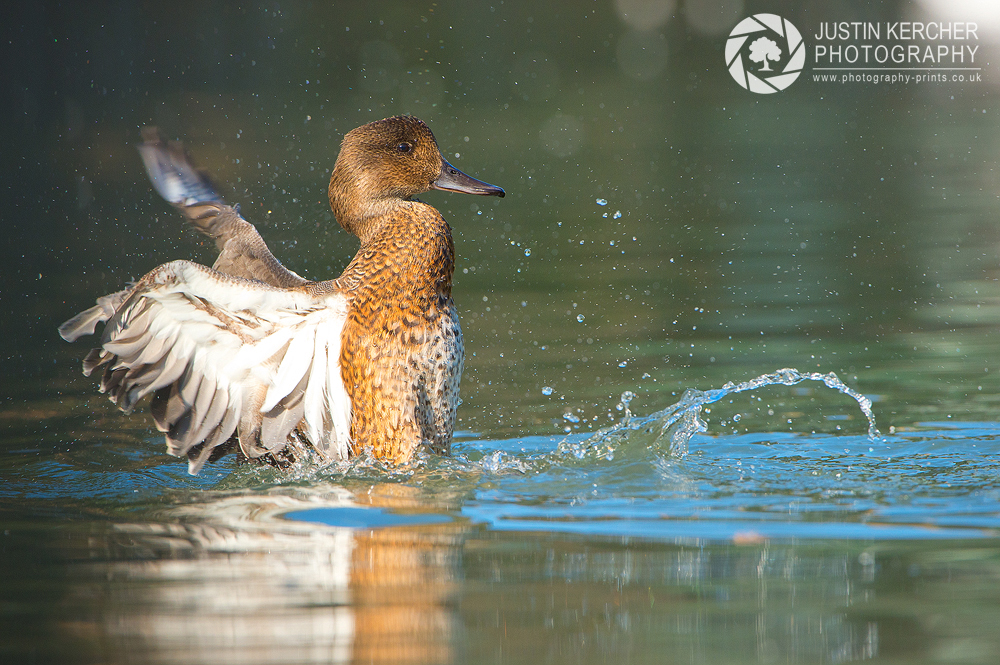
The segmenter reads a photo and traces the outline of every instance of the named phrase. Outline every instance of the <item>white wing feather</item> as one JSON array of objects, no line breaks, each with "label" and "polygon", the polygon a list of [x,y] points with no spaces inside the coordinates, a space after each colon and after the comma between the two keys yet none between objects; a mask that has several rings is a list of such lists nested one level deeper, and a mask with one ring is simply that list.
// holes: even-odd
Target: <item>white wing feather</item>
[{"label": "white wing feather", "polygon": [[279,451],[296,426],[323,457],[336,461],[348,458],[351,407],[339,366],[341,334],[347,313],[347,299],[339,292],[315,295],[306,289],[285,289],[226,275],[188,261],[176,261],[156,268],[110,306],[107,300],[63,325],[63,337],[72,338],[90,331],[96,321],[107,320],[100,349],[93,350],[85,363],[85,372],[105,366],[101,389],[124,409],[130,409],[141,397],[154,392],[153,414],[159,428],[166,433],[169,453],[189,456],[191,472],[196,474],[216,446],[223,444],[237,428],[242,450],[249,458]]}]

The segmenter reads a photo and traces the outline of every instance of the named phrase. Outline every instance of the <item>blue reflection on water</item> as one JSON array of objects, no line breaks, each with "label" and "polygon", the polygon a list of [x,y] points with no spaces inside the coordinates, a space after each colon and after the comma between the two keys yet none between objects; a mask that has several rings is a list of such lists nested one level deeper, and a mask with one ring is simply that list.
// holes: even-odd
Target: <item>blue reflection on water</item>
[{"label": "blue reflection on water", "polygon": [[438,524],[453,521],[449,516],[432,514],[402,514],[390,512],[377,508],[326,507],[289,512],[283,516],[288,519],[321,524],[329,526],[355,528],[370,528],[432,524]]},{"label": "blue reflection on water", "polygon": [[866,539],[871,540],[996,538],[1000,533],[1000,492],[993,483],[1000,457],[1000,430],[995,423],[953,425],[957,429],[911,432],[871,441],[865,437],[817,434],[763,433],[713,437],[698,435],[692,439],[690,452],[683,460],[638,442],[620,442],[599,458],[576,454],[584,444],[593,448],[595,438],[546,443],[540,438],[503,442],[503,451],[491,450],[486,443],[470,446],[467,459],[488,471],[473,498],[462,506],[462,515],[492,529],[514,531],[545,531],[672,540],[701,539],[746,542],[764,539]]}]

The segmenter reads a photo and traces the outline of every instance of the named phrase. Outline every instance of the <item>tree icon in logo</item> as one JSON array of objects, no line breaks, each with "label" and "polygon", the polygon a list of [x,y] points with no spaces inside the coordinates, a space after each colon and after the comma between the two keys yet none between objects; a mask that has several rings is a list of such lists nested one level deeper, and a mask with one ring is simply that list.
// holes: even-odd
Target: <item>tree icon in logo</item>
[{"label": "tree icon in logo", "polygon": [[[725,52],[726,65],[733,78],[744,88],[752,92],[764,94],[773,93],[783,90],[792,84],[802,72],[806,57],[806,48],[801,35],[795,26],[776,14],[761,13],[745,18],[734,27],[726,43]],[[770,62],[780,63],[775,69],[771,69]],[[755,67],[750,63],[761,63],[761,67]],[[782,55],[787,53],[787,60],[783,60]]]},{"label": "tree icon in logo", "polygon": [[762,36],[753,42],[750,46],[750,60],[759,63],[763,63],[763,67],[759,71],[772,71],[768,63],[768,59],[776,62],[780,60],[782,53],[781,49],[775,41]]}]

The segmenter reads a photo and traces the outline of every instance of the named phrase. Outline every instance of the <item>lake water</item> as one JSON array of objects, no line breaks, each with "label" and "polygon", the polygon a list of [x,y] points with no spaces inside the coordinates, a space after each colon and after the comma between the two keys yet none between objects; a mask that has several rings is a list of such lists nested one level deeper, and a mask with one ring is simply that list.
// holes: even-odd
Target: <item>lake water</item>
[{"label": "lake water", "polygon": [[[464,4],[176,9],[126,5],[104,16],[81,9],[22,9],[10,42],[31,55],[17,72],[5,137],[15,158],[8,160],[0,326],[0,663],[579,663],[842,663],[996,663],[1000,658],[1000,361],[1000,188],[996,30],[985,10],[969,10],[978,23],[982,82],[831,84],[806,73],[780,94],[756,95],[736,86],[723,63],[727,34],[744,15],[779,9],[722,2],[714,14],[698,3],[660,16],[657,3],[539,4],[516,2],[471,8]],[[432,192],[423,197],[452,223],[458,256],[454,292],[466,338],[467,359],[453,456],[424,455],[393,469],[362,459],[331,468],[304,463],[282,472],[222,459],[194,478],[170,456],[146,412],[121,415],[79,371],[87,343],[64,344],[55,332],[59,323],[162,262],[185,257],[212,263],[213,254],[151,190],[134,147],[141,126],[155,123],[184,141],[288,267],[316,280],[337,275],[358,247],[328,212],[325,187],[343,133],[365,122],[404,111],[426,119],[453,165],[508,192],[503,201]],[[836,376],[873,404],[877,436],[854,399],[813,380],[728,394],[702,407],[699,430],[680,448],[659,435],[664,411],[690,389],[711,391],[788,367]],[[946,20],[934,3],[864,9],[787,3],[780,8],[809,41],[822,21]]]}]

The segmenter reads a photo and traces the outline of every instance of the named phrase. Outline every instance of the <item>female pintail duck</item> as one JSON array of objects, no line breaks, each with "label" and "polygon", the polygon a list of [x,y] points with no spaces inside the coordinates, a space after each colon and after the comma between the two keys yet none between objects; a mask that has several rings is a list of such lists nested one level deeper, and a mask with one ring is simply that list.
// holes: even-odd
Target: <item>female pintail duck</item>
[{"label": "female pintail duck", "polygon": [[179,144],[165,144],[155,130],[147,130],[139,150],[156,191],[181,210],[196,229],[215,239],[220,253],[212,269],[183,259],[159,266],[125,290],[99,298],[96,306],[63,323],[59,332],[68,342],[95,331],[97,322],[106,322],[99,348],[92,350],[83,362],[85,375],[104,367],[100,389],[126,413],[144,396],[152,393],[151,412],[171,454],[188,456],[190,474],[225,453],[236,441],[247,458],[295,458],[307,443],[325,460],[344,460],[369,448],[377,458],[392,463],[405,463],[422,443],[439,452],[448,452],[454,428],[464,355],[462,335],[451,292],[455,250],[449,226],[436,209],[411,197],[431,189],[504,197],[502,189],[467,176],[445,161],[428,126],[414,117],[398,116],[367,124],[346,134],[329,183],[329,202],[339,225],[362,240],[359,251],[338,279],[310,282],[282,266],[238,208],[225,205],[206,176],[196,170]]}]

